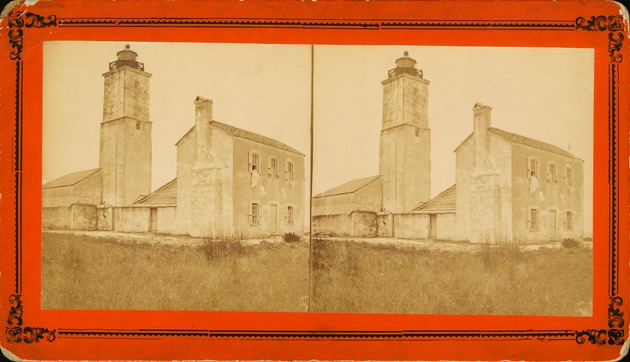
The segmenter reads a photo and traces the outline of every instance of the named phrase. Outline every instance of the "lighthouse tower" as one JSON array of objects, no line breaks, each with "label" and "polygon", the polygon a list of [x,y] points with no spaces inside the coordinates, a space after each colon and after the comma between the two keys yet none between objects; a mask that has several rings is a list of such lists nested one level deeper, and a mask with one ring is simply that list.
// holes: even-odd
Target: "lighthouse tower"
[{"label": "lighthouse tower", "polygon": [[103,74],[104,78],[104,103],[100,134],[100,152],[99,165],[102,169],[103,175],[103,203],[115,206],[129,205],[140,196],[149,194],[151,190],[151,130],[152,124],[149,118],[149,80],[152,75],[144,71],[144,64],[137,61],[138,54],[130,49],[130,45],[126,45],[124,49],[117,53],[117,60],[109,63],[109,71]]},{"label": "lighthouse tower", "polygon": [[406,51],[403,57],[396,60],[396,67],[388,71],[388,78],[382,82],[383,86],[383,105],[382,128],[380,138],[380,160],[379,171],[383,179],[383,208],[387,211],[398,213],[411,211],[419,202],[429,201],[430,192],[430,130],[428,124],[428,91],[429,81],[423,78],[422,70],[416,68],[416,62]]}]

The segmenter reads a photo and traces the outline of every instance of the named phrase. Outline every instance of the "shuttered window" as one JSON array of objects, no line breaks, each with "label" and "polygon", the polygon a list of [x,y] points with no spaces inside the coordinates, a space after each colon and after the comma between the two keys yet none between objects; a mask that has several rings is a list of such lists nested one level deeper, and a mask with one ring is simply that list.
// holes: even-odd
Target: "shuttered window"
[{"label": "shuttered window", "polygon": [[260,215],[259,204],[257,203],[251,203],[250,210],[250,224],[253,225],[259,225],[260,223]]},{"label": "shuttered window", "polygon": [[556,184],[558,179],[557,174],[557,167],[555,163],[549,161],[548,166],[547,175],[547,179],[548,183]]},{"label": "shuttered window", "polygon": [[248,162],[249,162],[248,169],[250,172],[255,170],[256,171],[260,173],[260,154],[254,151],[250,151],[249,153]]},{"label": "shuttered window", "polygon": [[539,229],[539,220],[538,209],[534,208],[530,208],[528,214],[528,220],[529,230],[532,231],[538,231]]},{"label": "shuttered window", "polygon": [[539,164],[537,159],[533,157],[528,157],[527,162],[527,177],[530,177],[535,176],[536,178],[540,178],[539,175]]},{"label": "shuttered window", "polygon": [[279,173],[278,169],[279,167],[279,163],[277,158],[272,156],[269,159],[268,175],[269,177],[278,179],[279,177]]},{"label": "shuttered window", "polygon": [[571,211],[567,211],[566,213],[565,222],[565,230],[570,231],[574,230],[573,229],[573,214]]},{"label": "shuttered window", "polygon": [[571,166],[566,166],[565,169],[565,185],[568,186],[573,186],[573,170]]},{"label": "shuttered window", "polygon": [[294,164],[292,160],[287,160],[285,164],[285,179],[288,181],[293,181],[295,177],[294,172]]},{"label": "shuttered window", "polygon": [[292,225],[294,224],[294,210],[293,206],[287,206],[287,211],[286,220],[287,224]]}]

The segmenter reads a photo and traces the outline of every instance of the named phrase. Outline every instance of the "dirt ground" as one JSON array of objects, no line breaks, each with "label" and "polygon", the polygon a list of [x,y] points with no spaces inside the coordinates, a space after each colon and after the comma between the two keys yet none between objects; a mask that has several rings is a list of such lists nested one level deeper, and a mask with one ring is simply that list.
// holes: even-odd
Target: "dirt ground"
[{"label": "dirt ground", "polygon": [[[81,231],[59,230],[44,230],[44,233],[83,235],[99,238],[115,239],[120,242],[160,244],[171,245],[182,245],[195,246],[204,244],[204,238],[193,237],[186,235],[177,235],[150,233],[135,233],[104,231]],[[480,244],[475,244],[464,241],[455,241],[420,239],[371,238],[352,238],[330,237],[328,238],[320,238],[326,240],[350,240],[374,244],[395,245],[401,247],[407,247],[417,249],[441,251],[475,251],[487,246]],[[546,243],[518,246],[521,250],[526,251],[537,250],[542,247],[549,248],[561,248],[560,242],[555,241]],[[280,242],[283,240],[279,237],[267,239],[256,239],[244,240],[245,244],[256,245],[263,241],[268,242]],[[592,248],[592,242],[582,242],[583,247]]]},{"label": "dirt ground", "polygon": [[[484,244],[476,244],[465,241],[452,241],[442,240],[420,239],[407,239],[385,238],[332,238],[322,238],[326,240],[352,240],[358,242],[363,242],[375,244],[388,244],[419,249],[435,251],[476,251],[488,246]],[[533,251],[542,248],[560,248],[562,247],[559,241],[550,241],[544,243],[525,245],[517,245],[523,251]],[[592,242],[583,242],[582,247],[592,248]],[[498,247],[503,245],[489,245],[489,247]]]}]

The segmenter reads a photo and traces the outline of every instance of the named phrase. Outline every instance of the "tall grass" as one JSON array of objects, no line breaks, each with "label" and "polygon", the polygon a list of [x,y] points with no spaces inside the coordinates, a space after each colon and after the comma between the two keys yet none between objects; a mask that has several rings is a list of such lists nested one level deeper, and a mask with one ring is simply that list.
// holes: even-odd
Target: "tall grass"
[{"label": "tall grass", "polygon": [[42,307],[48,309],[133,309],[156,310],[244,310],[267,311],[305,311],[308,304],[308,247],[305,243],[245,245],[237,240],[233,243],[208,241],[200,246],[174,246],[159,244],[124,243],[110,239],[79,235],[44,233],[42,244]]},{"label": "tall grass", "polygon": [[[524,252],[511,247],[485,247],[476,252],[434,251],[385,244],[381,245],[334,240],[313,240],[311,311],[327,312],[451,314],[590,315],[592,302],[592,250],[583,247],[548,249]],[[46,309],[115,309],[184,310],[305,311],[308,305],[309,285],[309,248],[307,242],[246,244],[239,239],[215,241],[209,240],[198,246],[185,246],[124,242],[110,238],[45,232],[42,243],[42,307]]]},{"label": "tall grass", "polygon": [[331,312],[361,312],[437,314],[513,314],[538,315],[590,315],[592,302],[592,250],[585,248],[563,249],[542,249],[534,251],[521,251],[515,247],[486,247],[476,252],[430,251],[393,246],[328,240],[313,240],[313,291],[312,310]]}]

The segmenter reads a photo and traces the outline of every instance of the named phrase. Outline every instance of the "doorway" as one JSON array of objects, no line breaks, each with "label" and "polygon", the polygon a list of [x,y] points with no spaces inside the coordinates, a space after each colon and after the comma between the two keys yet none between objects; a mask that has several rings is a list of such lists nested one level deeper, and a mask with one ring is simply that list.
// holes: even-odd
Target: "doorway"
[{"label": "doorway", "polygon": [[271,204],[269,210],[269,221],[270,219],[269,232],[273,235],[277,235],[278,233],[278,206],[274,204]]},{"label": "doorway", "polygon": [[430,214],[429,217],[429,235],[430,239],[436,240],[437,238],[437,215],[435,214]]},{"label": "doorway", "polygon": [[157,208],[151,208],[150,211],[150,223],[149,232],[157,232],[158,228],[158,217]]},{"label": "doorway", "polygon": [[549,240],[556,240],[557,238],[557,214],[556,210],[549,210],[549,221],[548,226],[549,224],[548,230],[548,234]]}]

